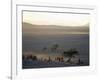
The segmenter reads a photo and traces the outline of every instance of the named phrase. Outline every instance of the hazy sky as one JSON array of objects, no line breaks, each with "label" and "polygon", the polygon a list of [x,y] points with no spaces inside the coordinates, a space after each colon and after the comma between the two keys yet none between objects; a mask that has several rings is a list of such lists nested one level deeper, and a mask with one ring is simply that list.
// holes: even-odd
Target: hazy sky
[{"label": "hazy sky", "polygon": [[54,13],[40,12],[33,12],[23,11],[23,22],[25,22],[38,25],[53,25],[68,26],[88,26],[90,19],[89,15],[87,14],[88,15],[84,14],[71,14],[65,13],[67,14],[63,13],[65,14],[61,13]]}]

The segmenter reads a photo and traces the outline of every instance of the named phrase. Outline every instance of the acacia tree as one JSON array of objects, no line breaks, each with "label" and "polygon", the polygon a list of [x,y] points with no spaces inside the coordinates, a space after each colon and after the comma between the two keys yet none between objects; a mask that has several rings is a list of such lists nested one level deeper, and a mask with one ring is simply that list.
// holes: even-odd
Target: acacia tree
[{"label": "acacia tree", "polygon": [[65,57],[66,57],[70,58],[66,61],[69,62],[70,62],[73,57],[75,57],[75,55],[79,54],[77,50],[75,49],[69,49],[68,51],[64,51],[62,55]]},{"label": "acacia tree", "polygon": [[52,51],[58,50],[56,49],[60,46],[58,44],[54,44],[51,48],[51,52]]}]

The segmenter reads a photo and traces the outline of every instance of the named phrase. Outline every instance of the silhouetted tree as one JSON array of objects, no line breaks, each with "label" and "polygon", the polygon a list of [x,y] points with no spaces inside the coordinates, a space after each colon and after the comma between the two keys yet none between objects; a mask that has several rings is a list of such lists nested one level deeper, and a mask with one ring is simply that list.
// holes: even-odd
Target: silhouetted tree
[{"label": "silhouetted tree", "polygon": [[67,51],[65,51],[63,52],[63,56],[66,57],[70,58],[66,61],[69,62],[70,62],[73,56],[74,58],[77,53],[78,55],[78,51],[75,49],[71,49]]},{"label": "silhouetted tree", "polygon": [[58,44],[54,44],[51,48],[51,52],[52,51],[58,50],[56,49],[60,46]]},{"label": "silhouetted tree", "polygon": [[37,60],[37,56],[32,56],[32,60]]}]

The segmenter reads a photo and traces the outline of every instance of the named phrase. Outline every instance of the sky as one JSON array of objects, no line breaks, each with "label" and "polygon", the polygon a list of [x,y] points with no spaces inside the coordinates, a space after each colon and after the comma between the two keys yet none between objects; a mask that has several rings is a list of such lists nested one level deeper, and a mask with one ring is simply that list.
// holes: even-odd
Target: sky
[{"label": "sky", "polygon": [[75,27],[78,26],[82,27],[85,26],[83,27],[87,26],[85,27],[89,26],[90,16],[89,14],[75,14],[61,13],[54,13],[40,12],[35,12],[23,11],[23,22],[24,22],[37,25],[53,25],[66,26],[64,27],[69,26],[73,27],[71,26]]}]

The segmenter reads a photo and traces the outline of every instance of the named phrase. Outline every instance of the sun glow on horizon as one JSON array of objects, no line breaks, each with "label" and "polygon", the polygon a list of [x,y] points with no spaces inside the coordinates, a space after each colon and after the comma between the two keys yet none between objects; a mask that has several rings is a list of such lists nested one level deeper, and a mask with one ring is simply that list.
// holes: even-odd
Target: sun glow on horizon
[{"label": "sun glow on horizon", "polygon": [[78,26],[87,26],[88,27],[89,26],[90,16],[91,15],[79,14],[69,14],[65,13],[67,14],[59,13],[52,13],[38,12],[33,12],[23,11],[23,22],[26,22],[31,24],[42,25],[53,25],[68,26],[75,26],[73,27]]}]

